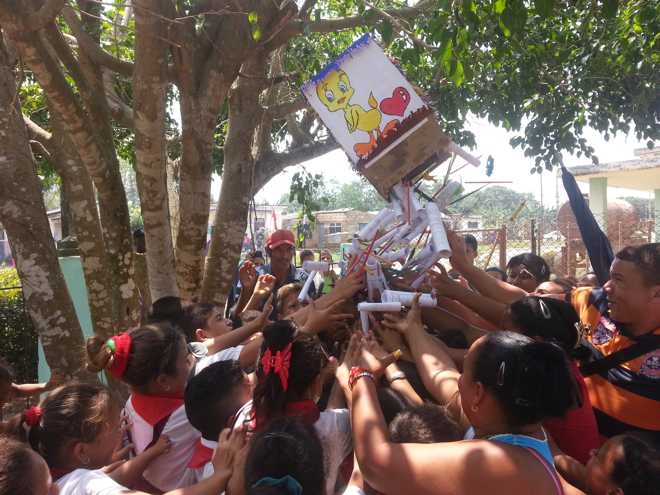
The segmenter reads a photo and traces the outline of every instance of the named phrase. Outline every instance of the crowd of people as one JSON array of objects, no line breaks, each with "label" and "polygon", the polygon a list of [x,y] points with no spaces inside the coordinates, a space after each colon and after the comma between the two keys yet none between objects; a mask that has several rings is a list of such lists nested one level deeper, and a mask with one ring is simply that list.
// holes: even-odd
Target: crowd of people
[{"label": "crowd of people", "polygon": [[[107,339],[90,338],[85,347],[89,371],[106,372],[111,386],[86,383],[16,385],[8,372],[0,370],[0,399],[3,403],[22,395],[44,393],[40,404],[3,423],[0,439],[0,495],[101,495],[157,493],[184,495],[353,495],[364,494],[649,495],[660,491],[660,243],[626,247],[615,256],[608,281],[601,288],[590,274],[579,281],[556,278],[543,258],[530,253],[512,257],[504,271],[476,267],[477,240],[447,232],[452,251],[451,267],[438,263],[427,274],[419,290],[409,288],[417,273],[391,277],[392,289],[418,293],[410,306],[400,313],[370,313],[370,331],[363,331],[356,304],[365,298],[365,273],[356,262],[342,275],[332,268],[318,275],[307,298],[298,297],[308,274],[294,265],[295,241],[292,232],[278,229],[269,237],[265,253],[255,252],[238,267],[237,282],[226,306],[168,298],[156,301],[146,323]],[[433,293],[437,306],[420,306],[419,293]],[[323,251],[319,260],[333,263],[332,254]],[[301,258],[314,259],[313,252],[303,252]]]}]

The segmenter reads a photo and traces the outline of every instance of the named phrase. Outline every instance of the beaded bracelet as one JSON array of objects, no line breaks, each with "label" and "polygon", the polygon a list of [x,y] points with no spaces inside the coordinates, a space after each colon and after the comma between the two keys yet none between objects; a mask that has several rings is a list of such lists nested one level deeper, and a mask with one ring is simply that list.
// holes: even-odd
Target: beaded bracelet
[{"label": "beaded bracelet", "polygon": [[352,391],[357,380],[363,377],[367,377],[371,379],[371,380],[375,382],[375,378],[373,374],[367,370],[363,368],[357,367],[352,367],[350,371],[349,378],[349,389]]}]

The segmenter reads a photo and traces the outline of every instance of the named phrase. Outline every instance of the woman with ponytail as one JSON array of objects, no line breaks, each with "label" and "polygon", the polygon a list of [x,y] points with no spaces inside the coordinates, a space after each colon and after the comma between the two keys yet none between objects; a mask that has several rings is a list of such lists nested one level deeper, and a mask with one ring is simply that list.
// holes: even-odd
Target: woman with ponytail
[{"label": "woman with ponytail", "polygon": [[[58,488],[53,492],[62,495],[145,495],[145,492],[131,490],[132,486],[139,484],[140,476],[146,467],[168,451],[170,446],[169,439],[164,435],[152,446],[129,461],[115,462],[114,455],[121,443],[120,409],[104,387],[86,384],[75,384],[56,389],[43,402],[40,407],[34,407],[24,413],[16,435],[28,441],[29,445],[44,458],[49,468],[50,476]],[[215,472],[212,477],[196,485],[179,489],[167,495],[214,495],[225,489],[233,468],[233,455],[243,445],[240,433],[231,438],[226,429],[222,435],[227,446],[218,452],[214,458]],[[21,495],[12,490],[11,495]]]},{"label": "woman with ponytail", "polygon": [[389,326],[405,334],[426,388],[455,415],[461,418],[461,424],[473,426],[474,434],[469,441],[428,444],[396,444],[391,442],[378,404],[374,381],[384,371],[384,366],[366,348],[352,353],[345,358],[353,366],[351,370],[352,418],[355,452],[366,481],[377,490],[387,494],[397,493],[471,495],[487,492],[491,495],[556,495],[581,493],[558,475],[542,422],[549,418],[561,417],[580,403],[581,398],[564,351],[554,344],[534,341],[528,337],[512,332],[492,332],[474,342],[465,357],[462,375],[458,372],[441,343],[427,334],[421,321],[421,312],[416,299],[405,320],[388,320]]},{"label": "woman with ponytail", "polygon": [[194,480],[186,474],[187,465],[191,459],[200,435],[189,423],[185,411],[183,396],[186,384],[194,368],[195,361],[186,344],[183,334],[168,321],[145,325],[105,340],[93,336],[87,343],[88,369],[94,372],[105,370],[115,379],[120,380],[130,386],[131,394],[124,408],[124,414],[128,423],[130,439],[137,455],[156,443],[161,435],[167,435],[174,447],[154,461],[144,473],[144,480],[157,490],[166,491],[191,484]]},{"label": "woman with ponytail", "polygon": [[333,494],[340,464],[352,450],[351,433],[349,414],[346,409],[327,409],[321,412],[316,403],[320,397],[323,386],[324,368],[330,363],[319,341],[315,338],[297,331],[295,324],[288,320],[280,320],[266,327],[263,333],[264,339],[261,349],[256,372],[257,381],[252,402],[247,404],[237,416],[236,424],[249,423],[249,429],[260,431],[268,425],[270,421],[284,417],[295,417],[314,427],[323,446],[326,486],[326,493]]}]

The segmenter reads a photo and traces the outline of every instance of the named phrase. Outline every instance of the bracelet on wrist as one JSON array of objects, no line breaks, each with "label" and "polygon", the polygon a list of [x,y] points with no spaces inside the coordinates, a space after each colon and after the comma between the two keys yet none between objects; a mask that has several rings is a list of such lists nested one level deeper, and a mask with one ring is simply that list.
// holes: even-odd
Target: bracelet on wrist
[{"label": "bracelet on wrist", "polygon": [[388,377],[388,381],[391,385],[394,381],[401,380],[406,380],[407,378],[404,372],[402,371],[398,371],[393,373]]},{"label": "bracelet on wrist", "polygon": [[352,391],[356,382],[361,378],[365,377],[370,379],[375,382],[375,378],[373,374],[367,370],[363,368],[357,367],[352,367],[349,374],[349,389]]}]

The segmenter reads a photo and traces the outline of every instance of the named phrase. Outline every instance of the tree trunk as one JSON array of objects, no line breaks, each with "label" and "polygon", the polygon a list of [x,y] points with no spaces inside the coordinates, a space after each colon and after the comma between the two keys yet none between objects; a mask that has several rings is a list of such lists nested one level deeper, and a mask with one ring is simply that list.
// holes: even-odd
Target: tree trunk
[{"label": "tree trunk", "polygon": [[180,222],[180,198],[179,194],[180,172],[180,159],[173,160],[169,159],[167,161],[167,183],[168,203],[172,235],[172,239],[177,239]]},{"label": "tree trunk", "polygon": [[152,13],[160,11],[159,0],[140,0],[135,2],[136,41],[135,46],[135,68],[133,76],[133,92],[135,123],[135,148],[137,163],[137,181],[145,230],[147,267],[151,295],[154,301],[166,296],[179,296],[177,284],[168,202],[166,168],[166,139],[165,139],[167,47],[161,40],[167,36],[161,19]]},{"label": "tree trunk", "polygon": [[60,175],[62,182],[69,194],[69,202],[72,219],[72,233],[76,234],[87,289],[90,312],[95,334],[105,339],[118,331],[113,319],[112,306],[108,304],[112,290],[109,261],[105,250],[93,184],[78,155],[75,147],[64,130],[64,126],[55,112],[51,112],[52,142],[49,148],[51,155],[51,163]]},{"label": "tree trunk", "polygon": [[132,255],[133,251],[128,209],[117,160],[112,142],[101,143],[101,137],[93,132],[103,128],[101,121],[93,125],[91,119],[85,114],[59,67],[59,61],[53,58],[52,53],[45,44],[41,33],[29,33],[22,36],[13,31],[14,40],[23,61],[32,71],[48,98],[54,111],[61,115],[67,133],[76,147],[79,155],[95,185],[98,193],[103,238],[107,253],[111,260],[111,270],[113,285],[112,302],[114,319],[121,328],[127,328],[139,321],[139,305],[136,286],[132,278],[133,272]]},{"label": "tree trunk", "polygon": [[70,205],[70,194],[71,194],[68,183],[62,180],[61,179],[60,190],[60,212],[61,234],[62,238],[66,238],[72,234],[72,223]]},{"label": "tree trunk", "polygon": [[50,367],[70,377],[75,376],[89,380],[94,378],[84,371],[83,350],[84,342],[82,332],[59,265],[41,193],[41,188],[28,142],[24,123],[20,111],[14,75],[6,48],[0,37],[0,177],[0,221],[7,231],[13,255],[22,284],[26,305],[42,342],[46,359]]},{"label": "tree trunk", "polygon": [[256,55],[242,66],[242,72],[250,77],[239,77],[237,84],[230,94],[229,107],[229,127],[224,149],[224,164],[221,191],[214,223],[214,232],[207,260],[202,291],[202,300],[224,305],[233,281],[245,233],[252,189],[254,169],[256,119],[261,120],[263,110],[259,100],[261,85],[266,72],[267,58],[262,55]]}]

